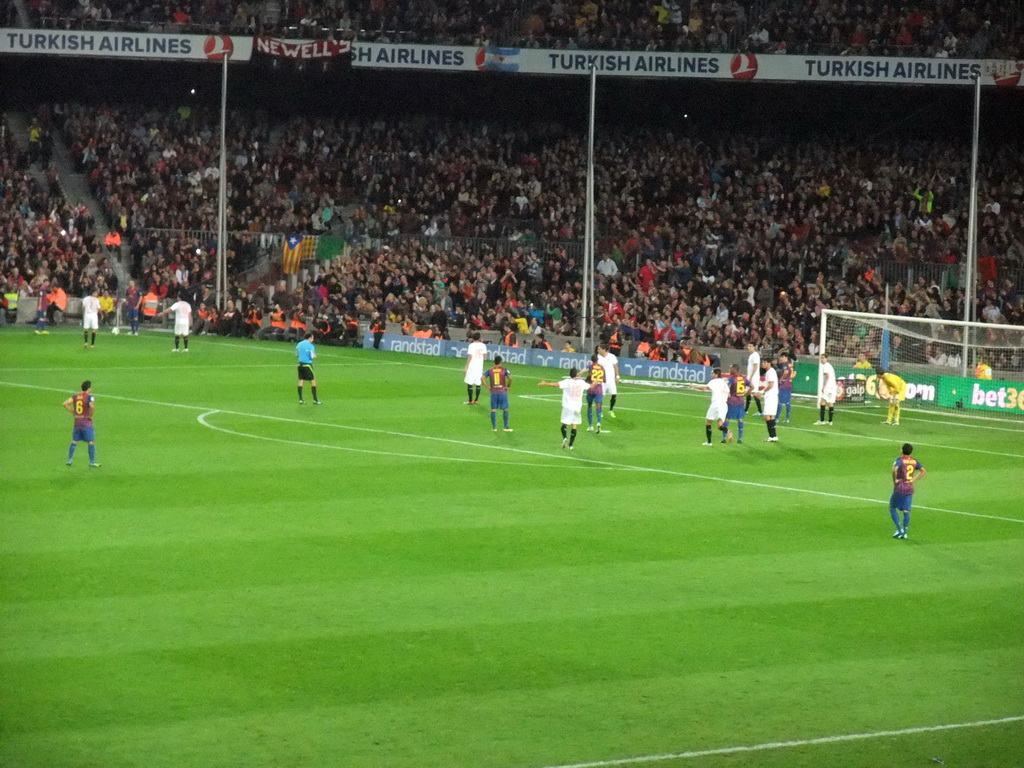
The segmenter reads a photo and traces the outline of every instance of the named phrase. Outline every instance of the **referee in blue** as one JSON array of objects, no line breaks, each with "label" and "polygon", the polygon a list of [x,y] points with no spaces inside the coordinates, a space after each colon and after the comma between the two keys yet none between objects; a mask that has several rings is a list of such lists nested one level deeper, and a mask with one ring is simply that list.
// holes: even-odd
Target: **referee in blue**
[{"label": "referee in blue", "polygon": [[303,340],[296,345],[296,352],[298,359],[298,392],[299,404],[304,404],[303,389],[305,381],[310,381],[313,400],[313,404],[322,404],[317,395],[317,385],[312,365],[313,361],[316,357],[315,348],[312,340],[314,336],[312,332],[307,332]]}]

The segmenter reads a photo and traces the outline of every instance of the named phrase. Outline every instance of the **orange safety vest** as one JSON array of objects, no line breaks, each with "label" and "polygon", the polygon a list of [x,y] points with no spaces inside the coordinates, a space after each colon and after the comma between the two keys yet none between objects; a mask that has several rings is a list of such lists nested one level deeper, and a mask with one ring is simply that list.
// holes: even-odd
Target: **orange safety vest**
[{"label": "orange safety vest", "polygon": [[503,342],[504,346],[514,347],[518,347],[518,341],[516,335],[513,331],[509,331],[504,338]]},{"label": "orange safety vest", "polygon": [[663,350],[661,347],[656,346],[651,349],[649,355],[649,360],[660,361],[665,361],[665,356]]},{"label": "orange safety vest", "polygon": [[278,312],[273,312],[271,315],[271,326],[276,328],[285,329],[286,325],[283,310]]},{"label": "orange safety vest", "polygon": [[155,292],[151,291],[144,295],[142,302],[142,313],[147,317],[154,317],[157,313],[159,302],[159,298]]},{"label": "orange safety vest", "polygon": [[49,294],[49,302],[56,304],[61,311],[66,311],[67,303],[67,295],[62,288],[57,288]]},{"label": "orange safety vest", "polygon": [[416,330],[412,335],[413,337],[422,338],[431,338],[431,330]]},{"label": "orange safety vest", "polygon": [[386,325],[383,321],[377,320],[372,324],[371,331],[375,333],[382,333],[386,332]]},{"label": "orange safety vest", "polygon": [[258,309],[253,308],[249,310],[247,318],[247,323],[254,325],[260,325],[262,321],[262,316]]},{"label": "orange safety vest", "polygon": [[650,343],[644,341],[637,345],[636,352],[638,356],[647,357],[651,349]]},{"label": "orange safety vest", "polygon": [[104,244],[109,247],[121,247],[122,241],[120,233],[116,231],[109,231],[104,240]]},{"label": "orange safety vest", "polygon": [[291,320],[290,327],[293,329],[306,330],[306,324],[300,319],[301,315],[294,315]]}]

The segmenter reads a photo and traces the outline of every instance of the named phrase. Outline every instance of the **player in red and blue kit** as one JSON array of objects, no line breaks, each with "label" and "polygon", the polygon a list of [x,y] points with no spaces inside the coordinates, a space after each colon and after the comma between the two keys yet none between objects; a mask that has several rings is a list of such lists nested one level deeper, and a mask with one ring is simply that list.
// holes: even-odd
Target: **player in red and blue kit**
[{"label": "player in red and blue kit", "polygon": [[795,370],[787,354],[781,352],[776,368],[779,378],[779,408],[776,417],[777,421],[782,416],[783,406],[785,409],[785,418],[782,424],[789,424],[792,406],[793,378]]},{"label": "player in red and blue kit", "polygon": [[731,365],[728,382],[729,386],[729,394],[727,400],[727,410],[724,425],[726,432],[721,441],[723,443],[732,441],[732,432],[728,430],[729,421],[735,418],[738,422],[738,443],[742,443],[744,428],[744,420],[746,408],[746,398],[749,391],[749,384],[747,378],[739,372],[738,365]]},{"label": "player in red and blue kit", "polygon": [[89,466],[96,469],[101,465],[96,463],[95,450],[95,437],[93,423],[94,407],[94,399],[91,393],[91,381],[86,380],[82,383],[80,392],[67,399],[62,405],[74,416],[73,436],[69,448],[67,466],[71,466],[78,441],[82,440],[87,441],[90,460]]},{"label": "player in red and blue kit", "polygon": [[[914,488],[914,484],[927,473],[925,469],[912,455],[913,448],[911,444],[905,443],[902,447],[902,454],[894,463],[892,473],[894,488],[890,500],[890,514],[896,526],[896,531],[892,538],[907,539]],[[902,511],[902,525],[899,515]]]},{"label": "player in red and blue kit", "polygon": [[[596,352],[591,358],[591,363],[586,374],[585,379],[590,385],[586,395],[587,409],[588,431],[595,431],[596,435],[602,432],[602,412],[603,406],[604,384],[606,373],[605,369],[599,361],[599,356]],[[596,405],[597,422],[595,430],[593,418],[593,412]]]},{"label": "player in red and blue kit", "polygon": [[494,357],[494,366],[485,372],[484,379],[490,393],[492,431],[497,431],[497,410],[502,409],[503,415],[504,432],[513,432],[509,425],[509,411],[508,392],[511,382],[511,373],[502,365],[503,359],[499,354]]}]

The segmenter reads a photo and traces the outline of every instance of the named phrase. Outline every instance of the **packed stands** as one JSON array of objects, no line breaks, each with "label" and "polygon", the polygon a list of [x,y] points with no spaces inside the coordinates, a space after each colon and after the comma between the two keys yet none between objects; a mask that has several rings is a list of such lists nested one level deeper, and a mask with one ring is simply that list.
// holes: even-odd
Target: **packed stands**
[{"label": "packed stands", "polygon": [[[882,312],[888,284],[893,310],[910,315],[962,317],[959,266],[965,242],[969,163],[967,148],[951,141],[800,137],[777,134],[703,133],[696,129],[683,135],[663,130],[602,130],[596,147],[599,286],[609,323],[621,324],[627,336],[693,345],[741,346],[750,340],[812,350],[818,317],[823,306]],[[276,127],[257,115],[238,114],[229,129],[229,228],[237,233],[229,251],[233,275],[253,264],[256,253],[280,248],[273,236],[291,232],[339,235],[350,246],[347,260],[295,294],[274,296],[288,311],[354,313],[365,319],[376,310],[416,325],[502,329],[513,318],[535,316],[537,329],[563,332],[577,327],[584,186],[582,137],[555,126],[532,129],[420,117],[397,120],[296,118]],[[215,221],[217,144],[210,114],[102,107],[66,109],[66,133],[114,227],[124,229],[144,281],[177,291],[183,267],[193,297],[212,277]],[[1024,273],[1024,154],[1019,146],[1003,143],[983,153],[979,245],[983,301],[993,303],[985,319],[1023,323],[1018,293]]]},{"label": "packed stands", "polygon": [[14,293],[24,300],[37,296],[42,289],[49,293],[60,290],[67,296],[82,296],[95,287],[102,293],[116,294],[118,285],[116,276],[92,230],[92,216],[85,206],[72,204],[63,197],[54,170],[41,164],[31,165],[29,152],[20,151],[7,123],[0,122],[0,275],[0,284],[4,294]]},{"label": "packed stands", "polygon": [[646,50],[728,52],[741,51],[812,54],[847,54],[958,57],[1024,58],[1024,20],[1017,4],[989,0],[979,3],[968,0],[928,0],[910,5],[874,0],[856,3],[803,0],[776,0],[752,20],[750,0],[658,0],[642,3],[614,0],[599,4],[591,0],[431,0],[427,2],[399,2],[395,0],[335,0],[285,3],[229,0],[185,0],[168,5],[124,0],[32,0],[28,4],[36,25],[53,28],[120,29],[175,32],[227,32],[237,34],[270,34],[301,38],[353,38],[364,41],[507,46],[594,50]]}]

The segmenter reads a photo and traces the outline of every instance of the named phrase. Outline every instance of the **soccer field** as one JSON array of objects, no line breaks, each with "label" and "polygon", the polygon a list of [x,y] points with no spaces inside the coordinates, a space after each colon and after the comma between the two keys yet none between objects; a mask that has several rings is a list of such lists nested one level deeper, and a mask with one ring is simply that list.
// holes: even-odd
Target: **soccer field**
[{"label": "soccer field", "polygon": [[[548,768],[572,766],[895,768],[932,765],[1003,768],[1024,763],[1024,423],[905,412],[901,428],[884,427],[882,408],[839,409],[833,429],[812,426],[818,412],[801,401],[776,444],[764,444],[765,425],[750,417],[744,444],[702,446],[708,394],[625,385],[605,434],[580,433],[574,452],[561,450],[559,391],[536,386],[557,372],[513,367],[512,433],[492,433],[487,406],[466,407],[461,361],[320,347],[316,369],[322,406],[298,406],[292,345],[195,337],[189,354],[172,354],[168,334],[102,335],[95,349],[82,349],[80,331],[62,328],[40,338],[24,327],[0,330],[3,501],[0,519],[0,762],[4,768],[312,768]],[[887,506],[891,466],[905,440],[928,471],[918,488],[908,541],[894,541]],[[89,469],[85,445],[65,467],[72,423],[61,404],[85,379],[94,382],[98,469]]]}]

